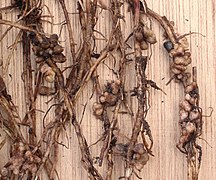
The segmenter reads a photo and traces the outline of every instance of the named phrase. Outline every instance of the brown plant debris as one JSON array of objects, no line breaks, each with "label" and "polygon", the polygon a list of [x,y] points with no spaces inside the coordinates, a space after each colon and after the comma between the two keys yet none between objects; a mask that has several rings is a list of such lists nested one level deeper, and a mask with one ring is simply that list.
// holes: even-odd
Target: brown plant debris
[{"label": "brown plant debris", "polygon": [[[189,46],[186,36],[175,32],[173,25],[165,16],[161,16],[148,8],[146,2],[137,0],[125,1],[112,0],[108,1],[100,0],[76,0],[76,12],[69,14],[65,0],[58,0],[58,5],[62,8],[67,28],[70,55],[61,44],[61,35],[54,33],[49,34],[44,31],[43,17],[44,15],[43,8],[47,7],[50,14],[50,9],[41,1],[14,0],[10,6],[1,8],[2,12],[9,8],[16,8],[19,13],[16,20],[7,20],[0,17],[0,24],[9,26],[0,39],[2,42],[11,29],[15,27],[20,30],[13,45],[13,53],[16,49],[18,43],[22,42],[22,64],[22,77],[16,77],[23,81],[24,100],[23,104],[25,111],[23,120],[13,101],[15,97],[11,97],[4,79],[8,74],[8,68],[12,54],[8,58],[7,62],[3,64],[3,73],[0,77],[0,127],[5,133],[7,137],[0,143],[1,149],[7,141],[11,145],[9,161],[1,166],[0,179],[39,179],[41,172],[46,172],[49,179],[60,179],[56,170],[59,157],[59,146],[68,147],[60,140],[61,135],[67,134],[67,128],[73,126],[81,154],[81,162],[88,175],[89,179],[104,180],[113,180],[113,170],[119,165],[116,156],[120,156],[124,163],[124,175],[119,174],[119,178],[129,179],[134,175],[139,178],[137,171],[141,171],[153,155],[153,138],[150,126],[151,119],[146,118],[150,108],[150,87],[161,91],[166,94],[155,82],[147,77],[147,69],[153,53],[151,46],[157,43],[157,36],[151,26],[145,20],[152,17],[164,28],[166,40],[163,44],[169,55],[172,79],[183,84],[186,95],[179,105],[179,112],[180,118],[179,122],[181,135],[176,146],[183,153],[187,155],[188,169],[191,180],[197,180],[201,162],[202,148],[196,143],[196,139],[202,134],[202,110],[199,106],[199,94],[197,80],[196,68],[193,69],[193,82],[189,81],[191,74],[188,67],[191,62],[191,54],[188,48]],[[97,142],[90,146],[87,140],[85,131],[80,124],[86,119],[85,110],[89,108],[87,102],[82,113],[82,121],[78,120],[79,115],[77,111],[80,96],[86,88],[92,86],[92,94],[88,101],[93,100],[92,109],[94,117],[102,124],[102,131],[101,136]],[[100,16],[103,11],[110,17],[111,27],[104,32],[98,30],[97,26]],[[100,174],[98,166],[94,164],[91,148],[101,140],[97,161],[98,165],[106,168],[105,174]],[[110,70],[112,77],[104,82],[97,70],[102,65]],[[128,66],[134,66],[134,74],[128,75],[135,80],[133,87],[126,87]],[[37,107],[37,100],[41,100],[43,95],[51,98],[46,103],[50,106],[48,110]],[[133,18],[132,22],[126,22],[121,8],[127,4]],[[129,36],[125,38],[123,23],[131,23],[133,27]],[[131,119],[131,131],[126,134],[120,125]],[[72,27],[73,18],[78,18],[80,26]],[[137,107],[130,108],[131,99],[137,102]],[[44,124],[40,135],[37,131],[40,122]],[[38,118],[38,111],[45,112],[43,119]],[[75,36],[80,31],[80,41],[76,43]],[[66,69],[61,68],[65,63],[70,64]],[[46,118],[49,112],[53,118]],[[99,48],[98,43],[103,44]],[[125,119],[124,114],[128,115]]]}]

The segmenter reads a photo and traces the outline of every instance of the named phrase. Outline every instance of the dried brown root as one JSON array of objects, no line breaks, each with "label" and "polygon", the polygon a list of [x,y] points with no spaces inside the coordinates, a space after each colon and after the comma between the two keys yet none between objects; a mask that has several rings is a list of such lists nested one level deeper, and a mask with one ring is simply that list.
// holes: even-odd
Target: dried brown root
[{"label": "dried brown root", "polygon": [[[156,43],[156,37],[152,30],[151,30],[145,26],[143,28],[143,34],[140,33],[140,24],[142,24],[140,21],[140,0],[134,0],[133,4],[134,20],[135,28],[134,26],[135,44],[135,66],[137,82],[137,85],[134,89],[134,93],[137,97],[138,103],[138,108],[133,126],[132,133],[130,140],[128,144],[126,155],[126,160],[125,178],[128,179],[130,178],[135,169],[141,170],[146,163],[149,159],[149,154],[152,154],[151,150],[153,143],[153,139],[151,134],[150,127],[145,119],[148,111],[148,89],[147,85],[150,84],[153,88],[159,89],[156,84],[152,81],[146,79],[146,75],[145,73],[147,66],[148,57],[142,55],[142,50],[147,49],[149,47],[144,48],[139,44],[141,39],[144,37],[146,42],[152,44]],[[146,142],[144,133],[144,131],[149,138],[151,142],[150,148],[148,147],[148,143]],[[137,143],[138,137],[141,133],[143,144]],[[136,149],[142,150],[142,153],[138,153]]]},{"label": "dried brown root", "polygon": [[75,43],[74,41],[72,28],[68,14],[66,7],[65,2],[64,0],[59,0],[60,5],[61,4],[64,14],[66,22],[66,23],[68,30],[70,46],[71,53],[74,60],[75,60]]},{"label": "dried brown root", "polygon": [[179,110],[180,119],[179,123],[181,132],[181,136],[177,145],[177,147],[181,152],[186,154],[187,156],[188,168],[188,179],[198,179],[198,176],[201,163],[202,153],[202,148],[196,143],[196,139],[202,134],[202,124],[203,126],[202,117],[202,112],[200,107],[199,106],[199,92],[197,82],[197,76],[196,67],[193,67],[193,81],[185,87],[185,98],[184,100],[180,102],[180,112]]},{"label": "dried brown root", "polygon": [[189,45],[186,37],[184,36],[178,36],[176,32],[174,30],[172,23],[164,16],[162,17],[158,14],[152,10],[148,8],[146,3],[145,2],[146,8],[146,14],[155,19],[156,19],[163,28],[165,30],[167,41],[164,42],[164,47],[167,51],[172,61],[170,64],[170,69],[172,76],[171,80],[174,79],[178,82],[182,82],[184,86],[187,84],[188,77],[188,73],[186,72],[187,68],[188,65],[191,64],[191,55],[189,51],[188,52]]}]

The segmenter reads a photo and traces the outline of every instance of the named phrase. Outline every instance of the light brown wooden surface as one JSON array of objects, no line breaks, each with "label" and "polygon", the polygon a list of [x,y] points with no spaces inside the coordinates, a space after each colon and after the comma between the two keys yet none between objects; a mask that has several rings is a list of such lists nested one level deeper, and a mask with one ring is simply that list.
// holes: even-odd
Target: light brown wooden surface
[{"label": "light brown wooden surface", "polygon": [[[155,90],[150,91],[151,96],[150,99],[151,108],[148,114],[147,119],[151,127],[154,139],[153,153],[156,157],[150,157],[149,161],[139,175],[145,180],[185,180],[187,176],[187,167],[185,155],[179,152],[175,146],[179,138],[178,115],[178,107],[179,101],[183,96],[183,88],[173,82],[167,86],[165,84],[170,79],[169,70],[169,61],[167,53],[162,46],[163,42],[163,29],[153,20],[153,29],[158,39],[158,43],[152,46],[153,55],[148,65],[148,78],[154,80],[167,94],[167,95]],[[207,116],[210,112],[209,107],[213,107],[216,111],[216,82],[216,39],[215,35],[216,29],[215,9],[216,7],[215,0],[157,0],[159,1],[147,0],[148,6],[161,15],[165,15],[170,20],[175,21],[175,26],[180,34],[191,32],[195,32],[200,33],[188,36],[190,44],[190,49],[192,53],[192,66],[197,66],[198,76],[198,82],[200,90],[200,105],[203,109],[203,114]],[[78,180],[87,179],[87,175],[82,166],[80,160],[81,157],[73,127],[71,126],[66,129],[65,133],[61,135],[62,141],[68,148],[59,145],[59,156],[57,168],[60,179],[65,180]],[[199,178],[201,180],[211,180],[216,179],[216,116],[214,111],[210,118],[203,118],[204,122],[202,138],[197,141],[202,147],[203,151],[202,162]],[[25,110],[25,104],[23,88],[23,84],[21,77],[23,71],[22,62],[22,49],[21,44],[18,44],[10,60],[7,72],[4,72],[1,65],[1,73],[6,73],[4,78],[7,83],[7,87],[23,119]],[[78,100],[77,107],[78,121],[82,118],[83,104],[88,103],[81,126],[90,146],[94,142],[103,134],[102,123],[96,119],[92,114],[92,105],[95,101],[95,98],[88,100],[92,92],[92,87],[90,82]],[[12,45],[19,31],[18,29],[13,28],[3,40],[0,45],[0,62],[5,66],[9,55],[11,51],[8,46]],[[60,23],[65,19],[61,8],[59,4],[56,0],[44,0],[44,5],[48,6],[51,13],[54,17],[53,20],[55,24]],[[110,22],[111,18],[105,10],[100,15],[96,28],[108,37],[111,27]],[[125,22],[121,23],[125,39],[132,31],[132,16],[127,10],[126,3],[122,8],[122,13],[125,17]],[[68,57],[68,61],[61,68],[71,65],[69,48],[68,35],[66,27],[62,25],[61,39],[61,43],[65,48],[64,54]],[[73,27],[74,37],[77,44],[76,48],[79,49],[80,33],[80,28],[78,14],[69,14]],[[131,132],[131,120],[129,116],[122,114],[119,118],[119,126],[124,130],[124,134],[129,136]],[[98,72],[100,76],[101,84],[115,77],[112,72],[104,65],[98,66]],[[131,90],[135,85],[134,65],[132,62],[127,68],[127,79],[126,90]],[[123,175],[124,165],[121,158],[115,158],[115,163],[113,179],[118,179],[118,177]],[[0,168],[6,163],[9,155],[7,143],[0,151]],[[60,33],[61,25],[54,25],[44,22],[45,33]],[[15,21],[18,11],[16,10],[5,10],[1,12],[4,19]],[[37,109],[45,111],[52,105],[44,103],[50,98],[40,97],[37,101]],[[42,129],[42,121],[43,113],[37,112],[37,135],[39,136]],[[76,12],[76,0],[70,1],[66,0],[67,4],[68,12]],[[94,157],[99,155],[102,142],[90,149]],[[99,53],[105,43],[102,40],[97,42],[97,50]],[[10,0],[1,0],[0,7],[10,5]],[[0,36],[4,33],[8,26],[4,26],[0,25]],[[113,67],[113,61],[108,57],[105,62],[109,66]],[[132,99],[130,102],[135,112],[136,105]],[[43,7],[43,14],[48,14],[47,8]],[[5,133],[1,132],[0,140],[4,139]],[[99,168],[102,175],[105,175],[104,168]],[[47,179],[47,175],[42,175],[42,179]],[[52,113],[49,113],[48,117],[52,118]],[[102,38],[97,33],[96,36]],[[51,18],[43,18],[49,20]]]}]

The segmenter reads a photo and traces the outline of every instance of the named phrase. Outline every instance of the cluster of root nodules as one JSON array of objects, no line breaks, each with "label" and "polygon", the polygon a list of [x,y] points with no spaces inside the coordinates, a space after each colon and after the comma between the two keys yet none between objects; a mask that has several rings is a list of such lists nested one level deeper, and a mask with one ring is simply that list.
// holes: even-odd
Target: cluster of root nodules
[{"label": "cluster of root nodules", "polygon": [[30,33],[31,43],[32,41],[33,48],[32,48],[34,53],[37,57],[36,61],[37,63],[46,62],[47,59],[50,59],[56,63],[63,63],[66,61],[66,57],[63,54],[64,49],[60,44],[59,46],[58,40],[59,38],[57,34],[53,34],[49,37],[43,36],[40,37],[33,33]]},{"label": "cluster of root nodules", "polygon": [[30,172],[31,174],[35,174],[37,171],[40,164],[42,160],[42,154],[39,152],[33,153],[31,148],[27,145],[26,145],[21,142],[17,142],[14,146],[12,151],[10,161],[0,170],[1,179],[8,179],[9,177],[13,177],[12,174],[16,176],[17,175],[24,178],[25,177],[24,175],[28,173],[26,172]]},{"label": "cluster of root nodules", "polygon": [[192,63],[191,57],[191,53],[188,51],[189,45],[186,37],[182,37],[178,42],[174,44],[170,41],[168,41],[164,42],[164,46],[166,50],[167,50],[172,61],[170,64],[170,69],[174,77],[176,82],[182,82],[185,84],[186,84],[188,79],[191,75],[190,73],[185,70],[187,70],[187,66]]},{"label": "cluster of root nodules", "polygon": [[[53,34],[49,37],[43,36],[39,36],[34,33],[30,33],[29,36],[31,40],[32,48],[33,51],[36,57],[35,61],[39,66],[39,73],[43,74],[42,75],[42,78],[45,82],[52,83],[55,81],[56,73],[52,66],[52,64],[61,63],[65,63],[66,59],[65,55],[63,54],[64,48],[59,44],[58,40],[59,38],[57,34]],[[39,90],[39,94],[42,95],[52,95],[56,93],[56,88],[50,86],[40,85]]]},{"label": "cluster of root nodules", "polygon": [[[134,147],[132,151],[133,151],[132,158],[130,163],[138,170],[142,170],[142,169],[147,162],[148,162],[149,158],[148,152],[146,151],[143,143],[137,143]],[[128,151],[128,144],[118,143],[113,148],[113,153],[116,155],[122,156],[126,158]]]},{"label": "cluster of root nodules", "polygon": [[[198,167],[200,166],[202,153],[201,147],[196,143],[196,139],[201,135],[202,131],[202,114],[201,109],[199,106],[199,95],[198,86],[196,82],[193,82],[185,87],[185,96],[184,100],[180,102],[180,109],[179,113],[180,117],[180,121],[179,122],[181,130],[181,134],[177,147],[180,151],[186,154],[188,159],[193,161],[195,165],[196,160],[200,161],[199,162]],[[198,158],[197,155],[197,150],[198,152]]]},{"label": "cluster of root nodules", "polygon": [[134,35],[137,42],[135,45],[140,47],[141,50],[147,50],[149,48],[149,44],[155,44],[157,42],[156,37],[156,36],[152,30],[145,25],[144,25],[140,23],[140,25]]},{"label": "cluster of root nodules", "polygon": [[104,110],[106,107],[115,106],[117,101],[119,97],[120,87],[121,84],[120,80],[117,80],[109,82],[105,85],[105,91],[101,94],[99,98],[99,102],[95,102],[93,105],[93,111],[95,116],[99,119],[101,119],[103,114]]},{"label": "cluster of root nodules", "polygon": [[187,72],[187,66],[192,63],[191,62],[191,54],[189,51],[189,44],[186,37],[186,36],[190,34],[186,34],[179,36],[179,34],[175,32],[173,22],[170,22],[165,16],[161,16],[152,10],[147,7],[146,6],[146,11],[149,16],[152,17],[158,21],[165,31],[164,37],[167,39],[164,43],[164,47],[167,51],[172,61],[170,64],[170,70],[173,75],[171,79],[167,84],[173,79],[177,82],[182,82],[185,86],[187,83],[187,81],[191,75],[190,72]]}]

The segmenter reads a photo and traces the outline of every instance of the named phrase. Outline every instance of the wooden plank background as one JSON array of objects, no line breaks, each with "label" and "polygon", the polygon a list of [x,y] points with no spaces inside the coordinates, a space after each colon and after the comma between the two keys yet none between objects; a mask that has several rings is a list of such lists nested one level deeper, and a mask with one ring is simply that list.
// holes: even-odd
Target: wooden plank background
[{"label": "wooden plank background", "polygon": [[[187,166],[185,156],[176,149],[175,145],[179,138],[178,115],[178,107],[179,101],[183,96],[183,89],[177,84],[173,82],[167,86],[165,85],[169,78],[169,62],[167,54],[162,46],[163,42],[163,31],[159,25],[153,21],[153,29],[158,39],[158,43],[152,47],[153,55],[149,63],[148,70],[148,78],[153,80],[168,94],[166,95],[154,90],[150,91],[151,95],[150,99],[151,107],[147,118],[151,127],[154,139],[154,143],[153,152],[156,157],[151,157],[149,161],[139,175],[146,180],[184,180],[187,176]],[[188,36],[190,44],[190,49],[192,53],[192,66],[197,66],[198,76],[198,82],[200,89],[200,105],[203,109],[203,114],[208,115],[210,111],[209,107],[216,109],[216,100],[215,96],[216,92],[216,53],[215,49],[216,45],[215,36],[216,26],[215,11],[216,7],[215,0],[148,0],[147,2],[149,7],[160,14],[175,22],[175,26],[180,34],[191,32],[196,32],[203,35],[195,34]],[[61,146],[59,148],[59,156],[57,169],[61,180],[76,180],[87,179],[87,174],[84,170],[79,159],[81,158],[78,146],[77,139],[72,126],[69,126],[61,136],[63,142],[68,148]],[[203,152],[203,159],[199,176],[200,180],[210,180],[216,179],[216,155],[215,151],[216,145],[216,118],[214,111],[210,118],[204,118],[204,125],[202,138],[197,141],[202,146]],[[17,46],[13,54],[8,67],[8,71],[4,72],[2,66],[0,67],[1,73],[5,73],[4,78],[7,84],[7,87],[23,119],[26,107],[21,76],[23,71],[22,62],[22,48],[20,42]],[[92,113],[91,105],[95,102],[95,98],[90,100],[91,92],[91,82],[79,98],[77,109],[78,119],[81,119],[83,108],[83,104],[88,103],[81,126],[88,141],[89,145],[95,142],[103,133],[102,122],[96,120]],[[45,6],[48,6],[53,18],[54,23],[59,25],[54,25],[44,22],[44,28],[46,33],[55,33],[59,34],[62,26],[61,39],[61,43],[65,48],[64,54],[67,56],[68,60],[61,68],[71,65],[69,47],[68,36],[66,27],[58,24],[64,21],[64,16],[58,1],[54,0],[44,0],[43,14],[50,14]],[[1,42],[0,47],[0,64],[4,66],[7,64],[7,59],[11,52],[10,45],[12,45],[19,31],[18,29],[13,28]],[[76,48],[79,48],[80,38],[80,28],[78,15],[72,13],[77,12],[76,1],[71,1],[67,0],[66,4],[73,27],[75,40],[77,44]],[[111,18],[106,11],[102,11],[100,15],[96,28],[108,37],[111,27]],[[121,23],[125,39],[132,32],[132,19],[131,14],[127,12],[127,5],[122,6],[122,12],[126,21]],[[122,114],[119,118],[119,125],[124,130],[124,134],[129,136],[131,132],[131,120],[129,116]],[[115,78],[112,72],[104,65],[100,65],[98,71],[102,84],[111,79]],[[132,62],[127,68],[127,79],[126,90],[132,89],[135,85],[134,65]],[[117,179],[124,174],[124,169],[122,159],[115,157],[115,168],[113,179]],[[0,168],[7,162],[9,155],[9,145],[7,144],[0,150]],[[1,12],[3,19],[15,21],[19,10],[5,10]],[[40,97],[37,101],[37,108],[41,110],[45,111],[52,105],[44,103],[50,98],[44,97]],[[44,114],[37,112],[37,135],[39,136],[43,128],[41,120]],[[94,157],[99,155],[102,142],[90,149]],[[97,41],[97,50],[99,53],[106,43],[102,41]],[[4,7],[10,5],[10,0],[0,0],[0,7]],[[8,26],[0,25],[0,36],[4,33]],[[108,66],[113,67],[113,61],[108,58],[105,62]],[[130,103],[135,110],[136,105],[132,99]],[[1,130],[0,140],[4,139],[5,135]],[[102,175],[105,175],[104,168],[99,168]],[[47,179],[47,175],[43,174],[41,179]],[[52,118],[52,113],[49,113],[48,118]],[[32,65],[36,68],[36,63]],[[108,1],[104,1],[109,5]],[[47,20],[51,18],[43,18]]]}]

